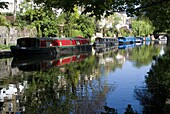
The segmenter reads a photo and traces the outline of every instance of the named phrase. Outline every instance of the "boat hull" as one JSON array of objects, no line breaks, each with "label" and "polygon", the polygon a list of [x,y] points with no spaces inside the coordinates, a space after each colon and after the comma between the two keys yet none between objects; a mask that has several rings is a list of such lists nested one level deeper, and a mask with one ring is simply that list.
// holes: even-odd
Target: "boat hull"
[{"label": "boat hull", "polygon": [[93,51],[92,50],[92,45],[83,45],[79,46],[67,46],[55,47],[41,48],[37,48],[23,47],[11,46],[10,48],[13,55],[13,56],[32,55],[41,55],[45,54],[48,55],[63,54],[71,54],[75,53],[75,54],[77,53],[90,51],[89,52]]},{"label": "boat hull", "polygon": [[10,48],[13,55],[16,56],[29,55],[33,55],[37,54],[35,55],[44,54],[56,54],[57,53],[56,48],[56,47],[41,48],[35,48],[27,47],[23,47],[11,46]]},{"label": "boat hull", "polygon": [[97,37],[95,40],[94,44],[93,45],[95,52],[98,53],[107,51],[113,49],[118,46],[118,40],[115,38],[109,38],[105,37],[101,38],[102,37]]},{"label": "boat hull", "polygon": [[81,45],[77,46],[62,46],[58,47],[58,52],[57,50],[58,54],[74,54],[86,52],[91,52],[92,50],[92,45]]}]

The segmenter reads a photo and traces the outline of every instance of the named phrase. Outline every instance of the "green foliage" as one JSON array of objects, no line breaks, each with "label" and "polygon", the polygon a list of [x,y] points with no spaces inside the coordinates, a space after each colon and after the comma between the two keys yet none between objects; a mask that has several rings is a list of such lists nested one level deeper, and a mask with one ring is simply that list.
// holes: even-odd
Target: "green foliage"
[{"label": "green foliage", "polygon": [[78,25],[77,29],[82,31],[84,37],[91,37],[94,33],[95,32],[95,28],[94,19],[89,17],[85,15],[80,15],[80,17],[77,21],[77,25]]},{"label": "green foliage", "polygon": [[51,1],[43,0],[34,0],[35,3],[39,5],[45,5],[45,6],[59,9],[60,8],[64,10],[62,11],[69,12],[74,12],[74,7],[77,6],[78,6],[83,9],[82,12],[82,13],[86,14],[90,14],[90,16],[94,16],[98,19],[101,19],[101,17],[106,16],[106,17],[114,13],[115,12],[122,12],[126,11],[126,13],[130,16],[140,16],[144,15],[150,19],[153,23],[153,24],[156,28],[157,31],[162,31],[167,30],[170,26],[169,22],[170,14],[169,10],[170,2],[169,0],[160,0],[156,1],[150,0],[149,1],[143,0],[131,0],[127,1],[117,0],[119,1],[111,0],[87,0],[89,1],[83,0],[77,0],[71,1],[65,0],[59,1],[61,0],[49,0]]},{"label": "green foliage", "polygon": [[37,32],[37,36],[42,37],[47,36],[45,37],[50,36],[57,36],[59,34],[58,31],[57,19],[56,15],[52,10],[51,8],[43,7],[38,7],[35,5],[28,3],[30,4],[26,3],[29,1],[25,0],[20,5],[20,11],[17,15],[17,20],[15,24],[21,28],[25,27],[26,26],[32,28],[36,28]]},{"label": "green foliage", "polygon": [[5,16],[4,16],[0,14],[0,26],[5,26],[9,27],[10,25],[8,21],[6,20]]},{"label": "green foliage", "polygon": [[54,13],[52,11],[45,8],[41,8],[37,9],[30,9],[25,12],[25,20],[27,20],[27,24],[29,24],[29,23],[34,26],[36,27],[38,34],[38,36],[54,36],[58,35],[58,29],[57,31],[58,27],[56,21],[56,17]]},{"label": "green foliage", "polygon": [[149,34],[153,34],[154,28],[149,20],[145,18],[146,19],[137,20],[133,20],[132,23],[132,30],[134,35],[137,36],[148,36]]},{"label": "green foliage", "polygon": [[16,18],[15,25],[22,29],[27,26],[27,23],[24,17],[24,16],[19,13],[17,13]]},{"label": "green foliage", "polygon": [[[148,112],[150,112],[152,111],[161,113],[162,111],[163,110],[165,109],[166,101],[169,95],[170,83],[170,63],[170,52],[169,48],[166,48],[165,54],[162,56],[155,56],[154,58],[154,62],[151,67],[151,68],[146,77],[146,81],[145,79],[146,85],[146,89],[141,92],[140,95],[142,94],[145,95],[140,98],[141,99],[141,103],[144,107],[149,105],[149,106],[153,107],[148,109]],[[159,111],[160,109],[161,111]]]},{"label": "green foliage", "polygon": [[82,31],[78,30],[73,30],[72,33],[73,38],[74,37],[79,36],[83,36],[83,35]]},{"label": "green foliage", "polygon": [[62,13],[57,19],[58,26],[62,25],[64,30],[63,31],[63,35],[67,36],[65,37],[69,37],[72,36],[70,37],[79,36],[90,37],[94,34],[95,30],[95,28],[94,19],[85,15],[80,15],[78,12],[78,11],[74,13],[66,12],[68,13]]}]

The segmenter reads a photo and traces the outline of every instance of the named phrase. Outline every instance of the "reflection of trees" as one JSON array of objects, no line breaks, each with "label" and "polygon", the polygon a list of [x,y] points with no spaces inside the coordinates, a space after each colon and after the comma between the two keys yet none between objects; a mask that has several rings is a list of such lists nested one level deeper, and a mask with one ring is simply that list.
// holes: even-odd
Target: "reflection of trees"
[{"label": "reflection of trees", "polygon": [[98,110],[104,110],[105,100],[106,96],[108,92],[113,90],[114,89],[113,85],[107,85],[107,83],[99,78],[97,74],[95,73],[94,72],[96,68],[96,63],[95,58],[96,57],[92,56],[80,62],[76,62],[60,67],[55,67],[45,72],[33,72],[26,76],[23,77],[25,78],[20,78],[20,80],[23,79],[27,79],[28,81],[28,88],[25,90],[24,95],[26,97],[22,97],[21,104],[23,106],[25,106],[26,113],[47,113],[52,114],[50,113],[66,114],[71,112],[76,113],[94,113]]},{"label": "reflection of trees", "polygon": [[97,68],[100,74],[107,75],[110,71],[114,71],[116,68],[120,66],[120,65],[117,59],[116,58],[116,53],[118,52],[113,52],[113,50],[103,53],[101,53],[95,56],[96,57],[96,61],[97,65],[98,68]]},{"label": "reflection of trees", "polygon": [[152,46],[142,45],[141,47],[137,47],[132,49],[130,52],[130,60],[134,61],[134,65],[137,67],[140,67],[144,65],[148,65],[152,60],[152,57],[159,54],[160,50],[160,47]]},{"label": "reflection of trees", "polygon": [[170,49],[167,49],[167,50],[164,55],[157,58],[155,58],[155,61],[152,66],[146,77],[146,88],[144,89],[136,89],[136,95],[137,99],[139,99],[141,103],[144,107],[144,108],[143,112],[146,114],[158,114],[163,113],[163,108],[164,110],[166,100],[169,92],[170,86],[170,53]]}]

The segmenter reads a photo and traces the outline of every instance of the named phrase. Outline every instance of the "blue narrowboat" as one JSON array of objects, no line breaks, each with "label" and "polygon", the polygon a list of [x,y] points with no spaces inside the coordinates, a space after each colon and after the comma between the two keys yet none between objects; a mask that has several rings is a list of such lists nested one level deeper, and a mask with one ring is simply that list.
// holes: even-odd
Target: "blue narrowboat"
[{"label": "blue narrowboat", "polygon": [[142,43],[143,41],[143,37],[136,37],[136,38],[135,42],[138,43]]},{"label": "blue narrowboat", "polygon": [[151,38],[149,37],[144,37],[143,40],[146,41],[151,41]]},{"label": "blue narrowboat", "polygon": [[131,36],[127,37],[118,37],[118,40],[119,44],[131,44],[135,43],[135,37],[129,37]]}]

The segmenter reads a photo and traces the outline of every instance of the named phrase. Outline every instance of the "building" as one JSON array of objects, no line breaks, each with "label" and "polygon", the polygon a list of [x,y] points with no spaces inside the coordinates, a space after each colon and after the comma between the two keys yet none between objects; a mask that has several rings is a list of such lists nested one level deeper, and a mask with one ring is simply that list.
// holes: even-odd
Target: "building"
[{"label": "building", "polygon": [[116,27],[118,30],[123,27],[127,27],[125,28],[130,29],[131,27],[131,17],[127,17],[126,13],[116,13],[117,16],[121,18],[121,21],[118,22],[120,23],[116,25]]}]

